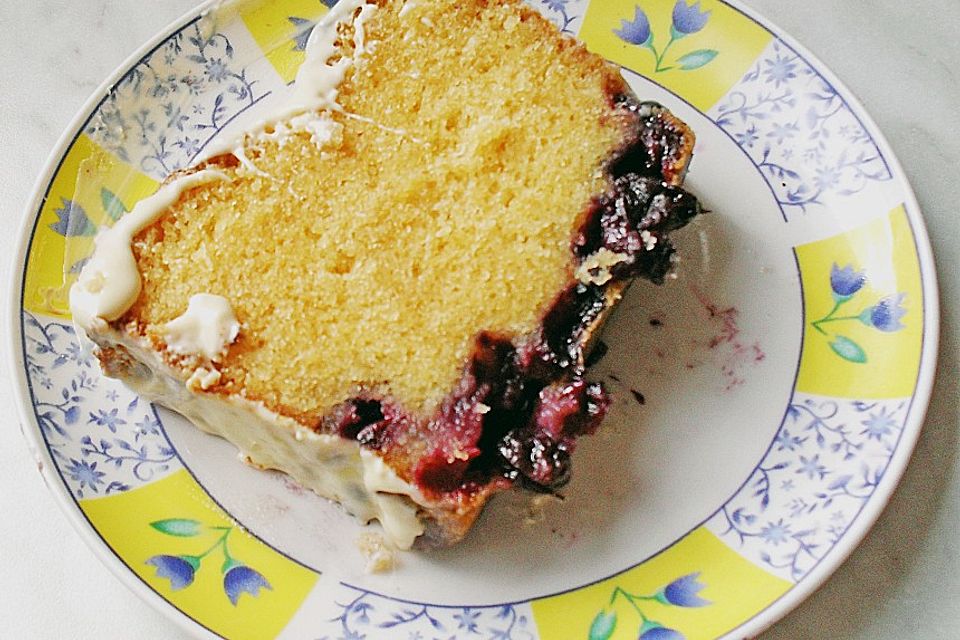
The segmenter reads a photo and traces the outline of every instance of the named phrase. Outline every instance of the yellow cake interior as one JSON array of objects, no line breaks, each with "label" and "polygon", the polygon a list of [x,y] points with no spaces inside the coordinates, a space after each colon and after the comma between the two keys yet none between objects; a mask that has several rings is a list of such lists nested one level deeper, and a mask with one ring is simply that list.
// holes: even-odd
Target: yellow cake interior
[{"label": "yellow cake interior", "polygon": [[602,167],[624,134],[624,123],[610,116],[609,91],[615,75],[571,41],[557,37],[543,19],[515,3],[461,3],[450,0],[420,0],[401,12],[402,2],[384,2],[364,25],[366,47],[340,88],[337,134],[319,149],[308,133],[247,144],[246,155],[257,171],[233,161],[218,160],[231,182],[216,181],[188,191],[165,215],[135,238],[134,251],[143,280],[143,293],[126,317],[156,339],[162,326],[183,313],[192,294],[208,293],[227,297],[243,327],[222,365],[219,392],[241,393],[302,420],[310,420],[365,388],[386,393],[411,410],[429,411],[454,387],[477,332],[484,330],[514,335],[531,331],[572,272],[570,242],[575,223],[593,195],[606,188]]}]

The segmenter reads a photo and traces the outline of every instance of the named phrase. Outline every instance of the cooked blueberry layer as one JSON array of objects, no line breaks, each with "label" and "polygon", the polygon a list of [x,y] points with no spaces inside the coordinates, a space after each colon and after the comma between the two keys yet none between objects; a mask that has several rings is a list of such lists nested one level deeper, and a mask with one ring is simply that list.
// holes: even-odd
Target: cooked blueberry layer
[{"label": "cooked blueberry layer", "polygon": [[658,104],[636,102],[624,96],[616,103],[641,117],[641,130],[634,141],[609,163],[610,190],[593,201],[573,239],[571,249],[578,263],[603,249],[618,255],[619,262],[610,268],[610,279],[602,285],[573,282],[556,297],[535,333],[515,339],[482,331],[476,338],[471,358],[455,391],[449,395],[425,426],[386,400],[359,397],[346,402],[325,422],[337,433],[378,451],[404,445],[403,435],[415,429],[423,447],[408,474],[421,490],[432,496],[471,491],[498,479],[537,491],[555,492],[570,480],[570,458],[579,436],[594,432],[606,414],[611,399],[602,385],[584,380],[587,339],[609,303],[607,290],[637,276],[661,284],[672,265],[674,248],[668,236],[702,212],[698,200],[675,184],[687,153],[683,127]]}]

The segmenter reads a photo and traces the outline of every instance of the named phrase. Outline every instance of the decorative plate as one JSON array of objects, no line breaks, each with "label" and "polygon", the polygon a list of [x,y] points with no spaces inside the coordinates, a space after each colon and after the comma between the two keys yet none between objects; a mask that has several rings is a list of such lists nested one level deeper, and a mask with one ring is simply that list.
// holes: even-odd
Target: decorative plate
[{"label": "decorative plate", "polygon": [[664,102],[697,131],[698,145],[688,183],[712,212],[681,237],[679,276],[663,287],[635,286],[605,333],[609,351],[592,372],[616,393],[616,405],[600,433],[583,444],[565,501],[538,511],[512,495],[497,500],[465,543],[446,552],[403,554],[396,571],[368,576],[354,542],[363,529],[336,507],[276,475],[246,469],[228,443],[200,434],[178,416],[151,406],[103,375],[71,327],[65,296],[98,227],[119,217],[173,171],[185,166],[216,136],[293,80],[311,27],[329,8],[317,0],[246,0],[206,5],[149,44],[102,87],[68,130],[39,181],[22,234],[11,315],[13,361],[27,431],[46,480],[86,540],[124,581],[199,637],[347,639],[372,638],[618,639],[741,638],[755,635],[796,606],[837,568],[875,522],[906,466],[928,403],[938,335],[937,289],[930,249],[916,200],[886,142],[859,104],[820,62],[776,28],[738,3],[719,0],[542,0],[532,4],[587,46],[620,65],[639,96]]}]

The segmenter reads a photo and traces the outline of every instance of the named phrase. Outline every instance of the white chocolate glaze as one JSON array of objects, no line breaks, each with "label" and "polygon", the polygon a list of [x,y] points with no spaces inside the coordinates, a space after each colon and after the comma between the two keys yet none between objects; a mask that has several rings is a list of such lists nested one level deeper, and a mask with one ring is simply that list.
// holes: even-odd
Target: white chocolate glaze
[{"label": "white chocolate glaze", "polygon": [[147,399],[168,407],[183,415],[203,431],[224,438],[238,448],[242,459],[257,467],[281,471],[315,493],[341,503],[348,512],[365,522],[376,519],[380,522],[388,539],[399,549],[409,549],[424,528],[417,514],[425,500],[416,487],[405,482],[376,454],[362,449],[356,441],[342,438],[337,435],[316,433],[292,419],[276,413],[262,404],[238,395],[222,395],[202,392],[188,385],[183,372],[168,365],[147,343],[120,332],[108,326],[95,336],[102,347],[122,347],[135,362],[123,375],[124,382]]},{"label": "white chocolate glaze", "polygon": [[[231,154],[241,158],[246,141],[265,135],[270,136],[276,131],[305,130],[311,132],[314,143],[321,147],[332,138],[321,131],[334,121],[321,112],[341,111],[338,101],[339,89],[349,69],[361,58],[367,47],[364,24],[377,10],[376,5],[367,4],[366,0],[340,0],[314,27],[306,47],[306,59],[299,69],[289,96],[240,136],[212,143],[195,162],[201,163],[220,155]],[[353,25],[353,56],[343,56],[330,62],[340,51],[337,45],[340,25]]]},{"label": "white chocolate glaze", "polygon": [[[307,59],[300,67],[291,93],[288,98],[238,139],[228,139],[211,145],[196,162],[201,164],[213,157],[227,153],[233,154],[248,171],[265,176],[246,155],[244,148],[247,137],[290,135],[294,130],[308,130],[314,143],[322,147],[338,135],[340,126],[327,113],[340,110],[337,100],[339,88],[349,70],[362,55],[367,47],[364,24],[378,8],[362,0],[341,0],[324,16],[311,33],[306,50]],[[176,202],[185,190],[215,179],[229,180],[225,174],[214,170],[202,170],[175,180],[163,186],[152,196],[138,203],[132,212],[122,217],[114,226],[97,236],[94,253],[71,291],[71,309],[78,324],[85,330],[100,322],[116,320],[126,312],[140,293],[141,282],[130,247],[133,236],[154,221],[161,212]],[[329,62],[339,51],[337,44],[339,26],[348,24],[353,26],[354,55]]]},{"label": "white chocolate glaze", "polygon": [[229,301],[221,296],[206,294],[197,294],[190,298],[186,313],[163,326],[161,333],[169,349],[175,354],[201,356],[213,362],[219,362],[226,353],[227,349],[236,339],[240,331],[240,325]]},{"label": "white chocolate glaze", "polygon": [[95,239],[94,252],[70,291],[70,307],[75,321],[81,328],[88,330],[107,321],[117,320],[133,305],[141,291],[141,278],[131,248],[131,243],[134,236],[155,221],[161,213],[171,206],[189,189],[217,180],[230,180],[224,173],[213,170],[203,170],[176,179],[163,186],[153,195],[137,203],[133,210],[122,217],[111,227],[100,231]]},{"label": "white chocolate glaze", "polygon": [[[409,549],[425,529],[417,514],[427,503],[416,487],[403,481],[377,454],[363,449],[356,441],[316,432],[239,394],[223,395],[206,391],[220,382],[221,375],[212,364],[221,360],[241,329],[228,300],[204,293],[192,297],[184,314],[160,329],[170,352],[204,360],[193,370],[169,365],[150,345],[109,325],[131,307],[141,292],[141,280],[131,249],[132,238],[178,200],[185,190],[215,180],[230,180],[220,170],[204,169],[169,182],[96,238],[96,250],[71,291],[71,307],[76,323],[103,348],[122,347],[134,362],[119,372],[125,383],[146,398],[177,411],[207,433],[222,437],[238,447],[242,459],[257,467],[280,470],[318,494],[341,503],[347,511],[364,521],[379,520],[389,541],[399,549]],[[339,87],[351,66],[369,49],[363,24],[378,8],[364,0],[341,0],[316,26],[308,42],[306,62],[301,66],[289,97],[239,138],[214,142],[196,162],[197,167],[217,155],[234,154],[245,171],[267,177],[244,152],[247,140],[272,139],[282,146],[295,132],[308,131],[314,144],[321,148],[339,137],[343,126],[330,116],[342,110],[337,102]],[[340,26],[350,24],[353,29],[353,56],[335,59]]]}]

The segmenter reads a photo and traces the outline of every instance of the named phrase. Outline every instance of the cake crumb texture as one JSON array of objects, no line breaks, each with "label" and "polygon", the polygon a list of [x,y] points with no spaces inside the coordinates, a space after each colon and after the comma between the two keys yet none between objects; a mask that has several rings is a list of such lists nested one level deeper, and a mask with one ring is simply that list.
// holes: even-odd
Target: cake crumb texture
[{"label": "cake crumb texture", "polygon": [[519,2],[433,0],[411,4],[386,0],[364,25],[367,46],[340,88],[337,135],[318,146],[307,131],[249,142],[245,151],[256,172],[227,156],[212,161],[232,179],[192,189],[156,223],[135,237],[134,251],[143,279],[143,293],[124,319],[157,341],[161,326],[184,313],[190,296],[201,292],[226,297],[244,328],[220,365],[221,378],[214,392],[243,394],[306,423],[316,423],[330,408],[362,391],[386,394],[410,410],[431,412],[458,381],[476,335],[483,330],[514,337],[535,330],[543,312],[572,277],[574,266],[570,245],[575,224],[593,196],[607,189],[604,166],[632,121],[614,114],[609,101],[623,86],[618,74],[571,40],[555,36],[555,28]]}]

